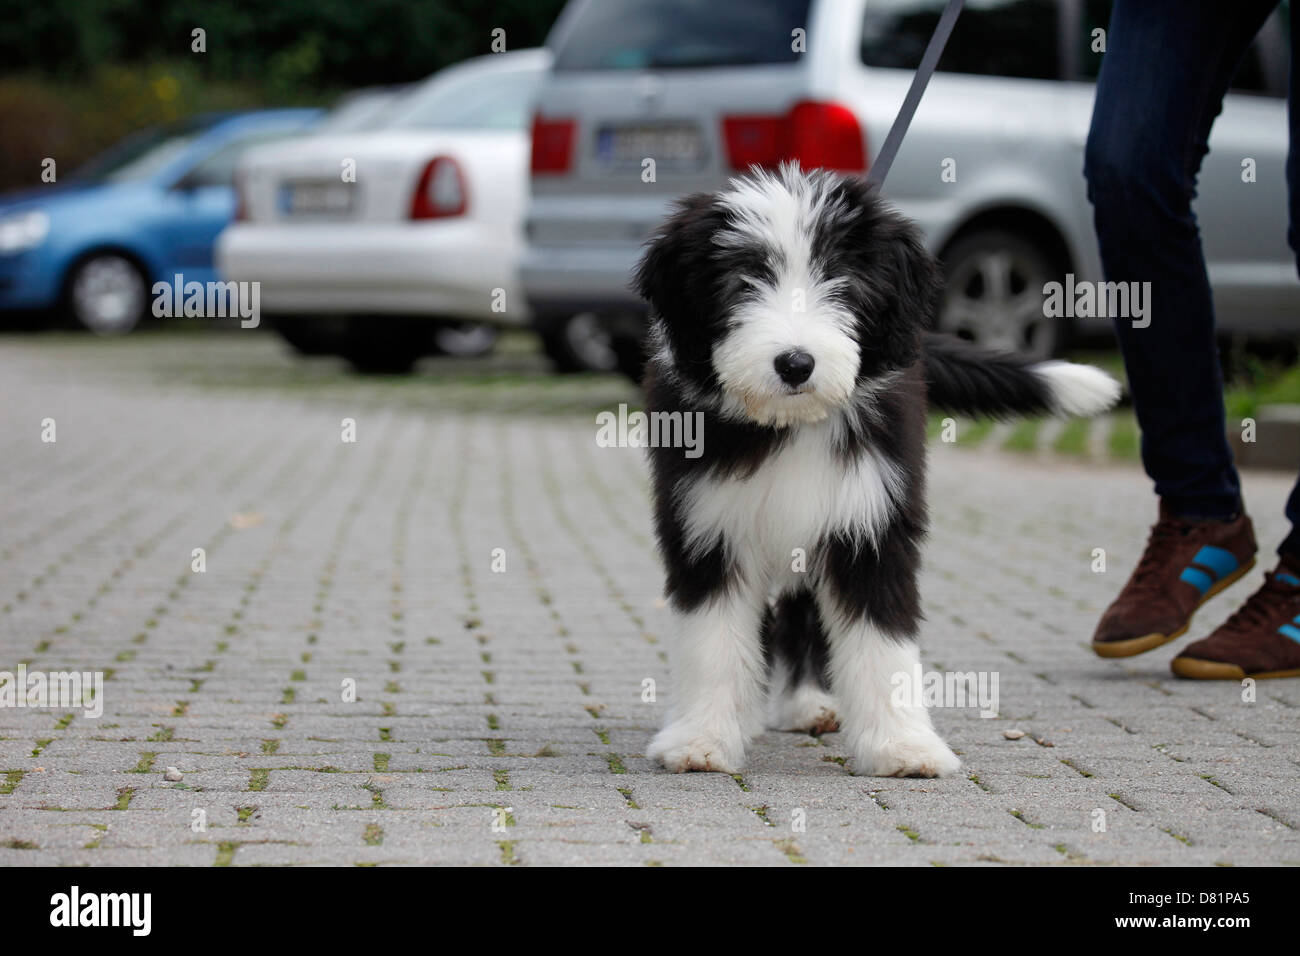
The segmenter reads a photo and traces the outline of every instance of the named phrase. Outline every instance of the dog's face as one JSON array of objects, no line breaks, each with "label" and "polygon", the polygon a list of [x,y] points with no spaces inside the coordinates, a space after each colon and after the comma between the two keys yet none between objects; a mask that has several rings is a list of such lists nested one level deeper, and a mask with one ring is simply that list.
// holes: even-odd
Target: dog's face
[{"label": "dog's face", "polygon": [[935,312],[941,287],[938,272],[915,227],[894,212],[859,180],[785,166],[777,173],[752,172],[717,195],[699,194],[684,199],[651,243],[637,270],[636,286],[652,307],[652,347],[677,376],[726,415],[776,427],[820,420],[850,403],[859,390],[917,361],[921,332]]}]

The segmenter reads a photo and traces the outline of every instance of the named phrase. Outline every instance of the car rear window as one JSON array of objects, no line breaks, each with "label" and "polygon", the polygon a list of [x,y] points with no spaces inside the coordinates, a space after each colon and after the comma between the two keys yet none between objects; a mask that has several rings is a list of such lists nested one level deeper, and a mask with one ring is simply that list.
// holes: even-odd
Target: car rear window
[{"label": "car rear window", "polygon": [[[1059,48],[1059,16],[1057,0],[982,0],[966,3],[937,68],[946,72],[1035,79],[1060,79],[1063,73]],[[861,45],[861,59],[866,66],[916,69],[945,5],[945,0],[873,0],[866,7]]]},{"label": "car rear window", "polygon": [[523,130],[527,125],[540,70],[530,68],[502,72],[479,70],[467,75],[435,76],[384,113],[378,127],[386,129],[466,129]]},{"label": "car rear window", "polygon": [[555,70],[627,70],[693,68],[795,62],[806,45],[796,44],[795,29],[805,30],[810,0],[596,0],[586,3],[565,32],[555,59]]}]

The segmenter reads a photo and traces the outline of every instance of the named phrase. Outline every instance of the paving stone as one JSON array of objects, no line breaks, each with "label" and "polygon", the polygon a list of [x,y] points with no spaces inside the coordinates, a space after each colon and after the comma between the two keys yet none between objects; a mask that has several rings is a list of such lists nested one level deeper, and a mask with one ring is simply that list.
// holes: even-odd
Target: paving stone
[{"label": "paving stone", "polygon": [[[0,865],[1006,865],[1300,864],[1300,681],[1259,682],[1252,700],[1235,684],[1180,683],[1167,670],[1174,646],[1121,662],[1097,660],[1086,646],[1096,619],[1139,555],[1155,505],[1139,469],[931,446],[932,534],[925,553],[923,654],[927,668],[998,675],[998,717],[981,718],[978,707],[940,707],[934,720],[965,760],[962,774],[942,781],[884,780],[849,775],[840,735],[761,734],[741,775],[667,775],[643,755],[674,691],[665,658],[669,626],[650,526],[645,465],[638,451],[596,448],[594,412],[636,398],[617,378],[552,379],[510,354],[492,368],[516,369],[505,386],[446,362],[411,381],[360,380],[326,365],[293,365],[267,336],[195,337],[157,334],[108,343],[62,338],[0,343],[0,670],[102,672],[99,718],[75,708],[0,708]],[[1288,476],[1250,471],[1244,482],[1267,565],[1281,535]],[[1221,622],[1259,582],[1253,573],[1199,613],[1193,636]],[[357,419],[359,442],[340,442],[341,418]],[[41,443],[41,419],[56,418],[58,442]],[[1092,573],[1093,548],[1106,549],[1107,571]],[[206,571],[192,571],[193,549],[204,548]],[[641,699],[645,679],[655,681],[655,702]]]}]

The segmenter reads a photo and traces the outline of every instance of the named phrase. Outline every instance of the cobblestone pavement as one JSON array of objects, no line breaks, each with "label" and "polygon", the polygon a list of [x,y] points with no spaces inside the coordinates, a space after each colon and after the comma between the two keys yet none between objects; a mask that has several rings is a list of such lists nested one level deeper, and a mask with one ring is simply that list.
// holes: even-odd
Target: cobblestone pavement
[{"label": "cobblestone pavement", "polygon": [[[1111,468],[932,445],[933,534],[926,554],[924,655],[930,669],[997,673],[1001,716],[983,720],[977,707],[938,709],[935,722],[966,762],[963,775],[935,782],[850,776],[838,736],[763,735],[742,775],[667,775],[642,755],[672,689],[665,658],[666,628],[639,451],[596,448],[594,411],[635,398],[618,380],[545,378],[527,355],[426,373],[404,382],[351,379],[330,363],[292,363],[267,336],[154,336],[109,343],[51,337],[0,342],[0,652],[0,671],[105,671],[100,718],[69,708],[0,708],[0,864],[280,864],[1300,864],[1300,680],[1261,682],[1251,703],[1235,683],[1179,683],[1167,671],[1177,645],[1122,662],[1098,660],[1086,647],[1095,618],[1136,559],[1155,506],[1136,467]],[[1279,541],[1286,477],[1255,472],[1245,482],[1264,548]],[[1255,571],[1198,617],[1191,636],[1203,634],[1259,583]],[[356,443],[341,441],[341,419],[356,419]],[[1109,571],[1092,572],[1094,548],[1105,548]],[[645,679],[657,681],[657,704],[641,699]],[[42,442],[43,419],[54,419],[57,442]],[[191,570],[195,548],[205,549],[206,571]]]}]

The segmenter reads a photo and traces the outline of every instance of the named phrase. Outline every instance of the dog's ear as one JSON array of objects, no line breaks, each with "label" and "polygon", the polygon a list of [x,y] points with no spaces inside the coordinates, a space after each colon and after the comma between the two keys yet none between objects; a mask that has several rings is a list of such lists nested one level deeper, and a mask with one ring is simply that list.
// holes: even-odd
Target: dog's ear
[{"label": "dog's ear", "polygon": [[847,293],[858,315],[862,357],[860,375],[867,376],[912,365],[920,356],[922,333],[933,325],[942,296],[942,278],[939,266],[926,248],[918,227],[887,204],[873,188],[856,179],[845,180],[842,194],[853,214],[848,218],[846,232],[840,239],[845,256],[838,274],[849,277]]},{"label": "dog's ear", "polygon": [[635,271],[634,288],[650,305],[652,322],[657,323],[673,348],[679,365],[708,365],[712,326],[719,318],[717,299],[720,292],[720,267],[715,258],[716,250],[715,235],[725,224],[727,218],[712,194],[689,195],[675,203],[675,210],[664,222],[650,242]]},{"label": "dog's ear", "polygon": [[674,211],[662,224],[650,241],[636,269],[634,283],[636,290],[659,316],[664,317],[676,312],[683,304],[691,278],[697,273],[702,260],[707,259],[712,249],[712,235],[718,223],[713,195],[700,193],[685,197],[674,203]]},{"label": "dog's ear", "polygon": [[938,265],[927,249],[916,226],[894,215],[895,225],[889,245],[892,261],[885,271],[893,278],[893,316],[882,342],[882,351],[888,363],[894,367],[907,367],[919,359],[922,333],[933,325],[942,297],[943,283]]}]

